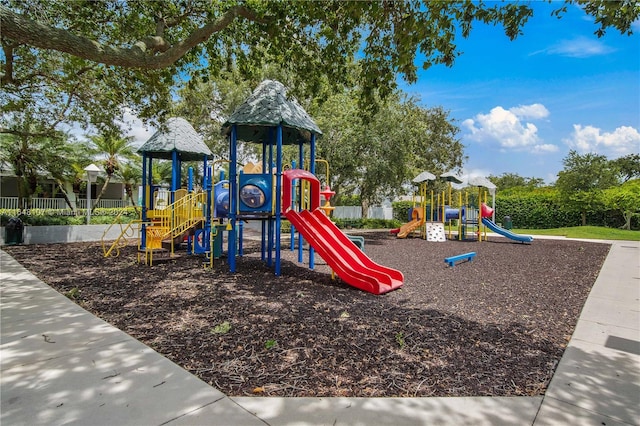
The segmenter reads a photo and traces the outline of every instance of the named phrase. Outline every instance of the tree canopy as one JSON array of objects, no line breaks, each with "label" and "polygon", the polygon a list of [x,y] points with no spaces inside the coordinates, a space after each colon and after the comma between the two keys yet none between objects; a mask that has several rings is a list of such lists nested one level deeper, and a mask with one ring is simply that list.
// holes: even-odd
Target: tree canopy
[{"label": "tree canopy", "polygon": [[586,215],[587,211],[596,209],[602,202],[602,194],[604,190],[614,187],[618,184],[617,169],[612,161],[607,160],[606,156],[590,153],[582,155],[573,150],[563,159],[564,169],[558,173],[558,178],[555,185],[567,206],[580,211],[582,215],[582,224],[586,226]]},{"label": "tree canopy", "polygon": [[626,182],[632,179],[640,178],[640,154],[629,154],[629,155],[613,160],[613,165],[617,168],[620,178],[622,182]]},{"label": "tree canopy", "polygon": [[318,156],[328,161],[331,169],[331,185],[337,196],[359,194],[365,218],[368,207],[386,198],[405,193],[403,186],[424,169],[439,173],[461,167],[464,159],[463,146],[457,138],[459,130],[450,120],[449,113],[441,108],[422,108],[412,98],[406,99],[397,94],[388,97],[367,123],[356,119],[358,113],[357,100],[347,92],[331,96],[315,112],[314,116],[324,133],[318,142]]},{"label": "tree canopy", "polygon": [[544,184],[544,180],[540,178],[531,178],[519,176],[518,174],[506,172],[499,176],[490,175],[489,180],[496,185],[499,190],[502,191],[511,190],[520,188],[526,190],[542,187]]},{"label": "tree canopy", "polygon": [[622,228],[624,229],[631,230],[631,221],[634,216],[640,216],[640,179],[635,179],[626,182],[620,186],[607,189],[604,193],[604,199],[607,206],[621,212],[625,222]]},{"label": "tree canopy", "polygon": [[[409,83],[416,82],[418,67],[427,68],[435,64],[453,65],[459,52],[456,36],[468,37],[477,23],[501,25],[507,38],[515,39],[533,13],[531,6],[523,3],[394,1],[313,1],[309,2],[257,0],[243,2],[184,0],[78,1],[72,5],[54,0],[29,1],[5,0],[0,5],[3,56],[2,87],[17,100],[21,92],[37,83],[56,86],[60,105],[85,105],[91,113],[114,112],[117,106],[126,105],[141,117],[162,119],[167,113],[175,80],[198,78],[234,63],[246,78],[270,59],[290,70],[300,84],[293,85],[298,98],[312,92],[324,81],[336,86],[357,84],[362,93],[362,105],[377,105],[372,100],[383,99],[394,91],[397,74]],[[561,17],[568,4],[577,4],[596,20],[596,34],[602,35],[610,28],[631,34],[631,24],[640,14],[640,7],[635,1],[571,0],[557,5],[554,14]],[[358,82],[348,81],[347,67],[356,59],[360,62],[362,71]],[[92,125],[100,124],[100,118],[92,117]]]}]

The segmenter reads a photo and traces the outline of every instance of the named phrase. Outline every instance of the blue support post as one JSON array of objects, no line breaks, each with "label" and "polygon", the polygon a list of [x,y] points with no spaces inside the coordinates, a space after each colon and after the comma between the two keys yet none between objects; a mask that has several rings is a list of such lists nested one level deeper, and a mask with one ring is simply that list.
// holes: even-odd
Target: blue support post
[{"label": "blue support post", "polygon": [[263,220],[261,222],[261,261],[265,261],[266,253],[265,254],[266,248],[266,241],[267,225],[267,221]]},{"label": "blue support post", "polygon": [[237,184],[237,164],[236,166],[237,156],[236,144],[237,142],[237,125],[233,125],[231,131],[230,140],[229,187],[230,210],[229,213],[229,222],[231,226],[231,231],[229,231],[228,242],[228,259],[231,274],[236,272],[236,237],[235,228],[237,212],[238,193]]},{"label": "blue support post", "polygon": [[[274,245],[273,241],[274,235],[274,222],[271,216],[268,220],[268,227],[267,238],[268,236],[267,247],[268,252],[267,255],[267,264],[270,268],[273,264],[273,249]],[[271,128],[269,132],[268,157],[268,164],[266,170],[269,171],[265,173],[271,173],[272,166],[273,162],[273,145],[276,138],[275,133],[275,129]]]},{"label": "blue support post", "polygon": [[[267,233],[268,235],[267,228],[268,224],[266,220],[261,220],[261,261],[265,262],[267,245],[266,243]],[[262,157],[263,173],[268,173],[267,168],[267,142],[263,140],[262,143]]]},{"label": "blue support post", "polygon": [[212,210],[213,199],[214,192],[213,191],[213,171],[212,167],[207,167],[206,162],[206,157],[205,155],[204,166],[204,186],[206,190],[207,195],[206,210],[204,232],[203,239],[206,239],[207,242],[203,241],[204,245],[206,251],[209,251],[211,256],[213,256],[213,247],[211,247],[211,236],[212,228],[211,226]]},{"label": "blue support post", "polygon": [[281,224],[282,190],[282,184],[281,180],[282,174],[282,124],[279,124],[277,128],[277,140],[276,163],[276,188],[275,195],[276,193],[275,214],[275,254],[276,258],[275,269],[275,275],[280,276],[281,262],[280,256],[281,244]]},{"label": "blue support post", "polygon": [[180,173],[180,160],[178,156],[178,153],[175,149],[172,153],[172,174],[171,191],[170,202],[173,203],[175,202],[174,192],[180,187],[180,182],[181,178]]},{"label": "blue support post", "polygon": [[203,155],[203,187],[205,188],[207,195],[205,219],[205,225],[204,227],[205,231],[204,236],[206,239],[206,248],[210,251],[210,255],[213,256],[213,247],[211,247],[211,242],[212,218],[214,215],[215,203],[213,199],[214,195],[213,184],[213,174],[214,172],[213,167],[209,167],[207,155]]},{"label": "blue support post", "polygon": [[141,248],[146,250],[146,231],[147,211],[148,207],[146,201],[148,197],[147,194],[150,189],[146,184],[147,180],[146,178],[147,174],[147,154],[143,152],[142,157],[142,186],[143,190],[142,197],[141,222],[142,220],[141,235]]}]

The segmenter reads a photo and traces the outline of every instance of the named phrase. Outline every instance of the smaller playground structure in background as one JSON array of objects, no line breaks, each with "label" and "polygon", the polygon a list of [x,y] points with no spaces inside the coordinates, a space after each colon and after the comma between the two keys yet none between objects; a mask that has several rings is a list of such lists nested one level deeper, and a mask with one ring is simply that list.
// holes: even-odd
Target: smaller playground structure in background
[{"label": "smaller playground structure in background", "polygon": [[[500,226],[494,221],[495,207],[487,206],[487,189],[491,192],[492,199],[495,200],[496,186],[487,179],[479,177],[474,177],[467,179],[467,186],[478,188],[477,198],[479,206],[470,205],[468,192],[463,195],[462,191],[458,191],[456,198],[452,194],[452,184],[462,185],[465,181],[451,172],[445,173],[438,177],[427,171],[421,173],[413,179],[413,183],[418,185],[418,190],[413,199],[413,206],[409,210],[408,221],[398,228],[390,230],[400,238],[406,238],[417,234],[421,238],[434,242],[441,242],[449,239],[487,241],[487,229],[511,240],[523,243],[533,242],[533,237],[516,234],[507,229]],[[429,183],[438,179],[447,182],[447,190],[435,193],[432,188],[429,192]]]}]

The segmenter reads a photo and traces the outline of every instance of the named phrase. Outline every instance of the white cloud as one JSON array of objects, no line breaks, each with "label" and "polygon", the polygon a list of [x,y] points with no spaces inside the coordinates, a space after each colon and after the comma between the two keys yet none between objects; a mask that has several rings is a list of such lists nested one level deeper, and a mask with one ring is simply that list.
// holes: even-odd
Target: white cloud
[{"label": "white cloud", "polygon": [[133,137],[133,144],[136,146],[140,146],[143,144],[155,133],[155,129],[146,125],[136,116],[132,112],[129,108],[124,108],[123,121],[118,123],[121,129],[125,132],[125,136],[129,136]]},{"label": "white cloud", "polygon": [[559,149],[557,145],[549,144],[539,144],[541,145],[536,145],[532,148],[532,152],[534,153],[538,153],[542,154],[547,153],[557,152]]},{"label": "white cloud", "polygon": [[521,105],[517,107],[510,108],[509,112],[511,112],[519,118],[524,119],[540,119],[545,118],[549,116],[549,112],[544,105],[536,103],[531,105]]},{"label": "white cloud", "polygon": [[601,40],[594,40],[583,37],[579,37],[571,40],[561,40],[555,44],[543,50],[535,52],[531,55],[542,53],[575,58],[585,58],[594,56],[605,55],[615,51],[615,49],[607,45]]},{"label": "white cloud", "polygon": [[612,132],[604,132],[600,129],[590,125],[584,126],[577,124],[573,124],[573,132],[570,137],[563,140],[568,146],[575,149],[580,152],[584,153],[588,152],[599,153],[603,155],[622,156],[640,152],[640,132],[635,128],[628,126],[622,126],[617,128]]},{"label": "white cloud", "polygon": [[467,137],[471,140],[483,143],[498,143],[501,148],[507,150],[526,150],[536,153],[552,152],[557,150],[554,145],[542,144],[538,134],[538,128],[533,124],[524,120],[540,120],[549,116],[549,111],[541,103],[514,107],[507,110],[500,106],[496,106],[487,114],[478,114],[472,119],[463,120],[462,126],[467,128],[470,133]]}]

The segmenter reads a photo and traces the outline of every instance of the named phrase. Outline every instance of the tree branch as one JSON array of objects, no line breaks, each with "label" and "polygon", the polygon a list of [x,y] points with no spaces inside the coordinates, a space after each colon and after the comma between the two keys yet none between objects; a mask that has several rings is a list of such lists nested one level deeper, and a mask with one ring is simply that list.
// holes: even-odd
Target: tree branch
[{"label": "tree branch", "polygon": [[14,44],[4,44],[4,42],[2,47],[4,52],[6,62],[5,65],[5,71],[0,77],[0,82],[4,85],[8,84],[13,82],[13,64],[14,54],[13,56]]},{"label": "tree branch", "polygon": [[[2,30],[2,37],[23,44],[27,44],[37,48],[60,51],[84,59],[99,63],[130,68],[158,69],[170,66],[186,54],[189,50],[208,39],[211,35],[228,27],[236,18],[240,17],[257,22],[262,21],[252,10],[240,5],[233,6],[217,19],[195,30],[183,40],[171,46],[161,37],[148,37],[144,40],[138,41],[130,48],[124,48],[109,46],[88,38],[75,35],[66,30],[51,27],[32,20],[14,12],[5,6],[0,5],[0,26]],[[159,51],[163,53],[153,54]]]},{"label": "tree branch", "polygon": [[23,138],[26,137],[31,137],[35,138],[40,137],[50,137],[58,134],[58,131],[54,130],[49,130],[41,132],[27,132],[15,129],[3,128],[0,127],[0,134],[8,134],[18,136]]}]

